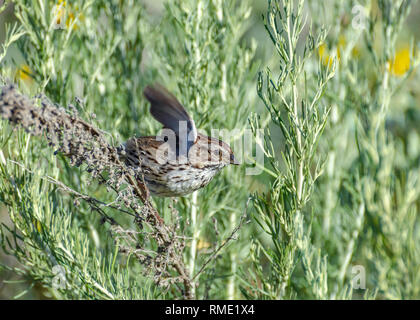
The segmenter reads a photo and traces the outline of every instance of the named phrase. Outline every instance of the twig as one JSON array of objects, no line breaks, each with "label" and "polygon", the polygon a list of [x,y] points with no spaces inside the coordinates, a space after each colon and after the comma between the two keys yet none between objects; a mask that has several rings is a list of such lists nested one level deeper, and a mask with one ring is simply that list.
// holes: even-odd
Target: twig
[{"label": "twig", "polygon": [[246,219],[248,206],[251,199],[252,198],[248,198],[244,212],[241,216],[240,219],[239,224],[235,227],[231,233],[222,243],[211,255],[202,266],[198,272],[194,275],[192,279],[193,281],[203,272],[206,267],[217,255],[221,249],[227,245],[230,241],[235,240],[236,240],[235,236],[244,223]]},{"label": "twig", "polygon": [[[42,179],[56,185],[62,190],[69,193],[69,194],[73,194],[77,198],[81,199],[91,204],[98,204],[102,206],[114,209],[127,214],[131,216],[134,216],[134,214],[126,210],[117,207],[106,203],[95,198],[81,193],[71,188],[62,182],[57,180],[52,177],[48,176],[42,176],[41,179]],[[19,166],[26,171],[32,174],[34,174],[34,172],[27,168],[22,164],[18,162],[13,160],[7,159],[7,161],[8,161]]]}]

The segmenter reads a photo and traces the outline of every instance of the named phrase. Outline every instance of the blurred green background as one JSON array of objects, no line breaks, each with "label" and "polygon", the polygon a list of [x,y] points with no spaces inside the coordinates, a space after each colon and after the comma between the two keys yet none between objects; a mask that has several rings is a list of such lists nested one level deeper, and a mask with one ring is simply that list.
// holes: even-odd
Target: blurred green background
[{"label": "blurred green background", "polygon": [[[243,37],[242,41],[249,44],[253,38],[257,43],[256,60],[260,61],[261,70],[267,64],[272,64],[273,51],[271,43],[266,33],[262,19],[262,14],[265,14],[267,3],[265,0],[252,0],[251,22],[248,30]],[[403,135],[412,130],[418,130],[420,118],[420,87],[417,82],[412,81],[408,85],[417,104],[404,110],[394,107],[392,109],[392,115],[388,122],[388,127],[396,136]],[[31,287],[32,282],[20,277],[11,271],[3,270],[0,273],[0,299],[9,299],[15,297],[22,299],[42,299],[46,298],[41,287]],[[413,37],[416,44],[420,39],[420,2],[416,1],[403,29],[402,36],[397,40],[397,45],[401,50],[402,71],[395,70],[396,73],[400,72],[404,73],[404,59],[408,59],[404,55],[404,48],[408,46]],[[24,60],[17,48],[13,48],[8,51],[7,61],[13,60],[16,64],[16,76],[23,80],[31,81],[25,73]],[[147,0],[140,1],[145,4],[148,14],[156,20],[156,26],[162,17],[164,7],[162,1],[155,0],[151,1]],[[10,4],[6,10],[1,13],[0,18],[0,42],[3,42],[5,35],[5,24],[12,23],[15,21],[13,14],[13,4]],[[249,191],[262,190],[267,186],[267,176],[263,174],[255,177],[248,177],[251,186]],[[13,257],[6,255],[0,250],[0,260],[4,265],[14,266],[16,262]],[[0,205],[0,222],[8,223],[8,215],[6,209]],[[258,113],[265,109],[259,100],[253,107],[253,111]],[[324,59],[328,56],[328,48],[324,48],[317,53]],[[367,54],[361,48],[356,54],[360,55]],[[280,137],[280,133],[278,132],[273,134]],[[407,116],[402,120],[402,113]],[[329,1],[325,1],[327,9]]]}]

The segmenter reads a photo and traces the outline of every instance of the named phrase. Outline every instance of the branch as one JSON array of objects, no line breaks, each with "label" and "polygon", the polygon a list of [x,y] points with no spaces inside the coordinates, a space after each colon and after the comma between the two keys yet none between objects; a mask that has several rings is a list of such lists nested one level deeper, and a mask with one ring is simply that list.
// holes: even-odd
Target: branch
[{"label": "branch", "polygon": [[235,227],[231,233],[222,243],[219,247],[215,249],[211,255],[206,261],[197,273],[193,276],[192,280],[194,281],[204,270],[209,263],[215,258],[222,248],[226,246],[229,242],[233,240],[237,240],[236,235],[240,229],[243,225],[247,216],[247,211],[249,203],[249,202],[251,198],[248,198],[244,212],[241,216],[240,219],[239,224]]}]

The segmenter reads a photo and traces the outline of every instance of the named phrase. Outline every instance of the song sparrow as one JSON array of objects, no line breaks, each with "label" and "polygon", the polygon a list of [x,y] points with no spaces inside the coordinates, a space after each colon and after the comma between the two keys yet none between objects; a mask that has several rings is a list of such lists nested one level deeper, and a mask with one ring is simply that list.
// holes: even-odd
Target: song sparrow
[{"label": "song sparrow", "polygon": [[146,86],[143,94],[151,104],[150,112],[154,118],[164,125],[163,134],[156,136],[147,136],[129,139],[124,145],[125,157],[127,164],[136,168],[140,166],[146,184],[151,193],[158,196],[169,197],[186,195],[207,185],[220,170],[229,164],[237,164],[231,149],[229,145],[218,139],[207,136],[198,132],[192,119],[178,100],[162,86]]}]

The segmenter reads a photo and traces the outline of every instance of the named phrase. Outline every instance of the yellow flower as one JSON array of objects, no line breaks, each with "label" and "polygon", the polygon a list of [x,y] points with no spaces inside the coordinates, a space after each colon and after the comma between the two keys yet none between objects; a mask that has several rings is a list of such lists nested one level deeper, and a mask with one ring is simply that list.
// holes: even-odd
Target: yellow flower
[{"label": "yellow flower", "polygon": [[340,35],[338,40],[337,49],[337,57],[339,61],[341,58],[341,52],[346,45],[346,40],[345,36],[341,35]]},{"label": "yellow flower", "polygon": [[397,51],[392,61],[388,61],[390,71],[393,75],[400,76],[404,75],[409,69],[410,67],[410,51],[409,47],[405,47],[398,50]]},{"label": "yellow flower", "polygon": [[208,242],[202,239],[199,239],[197,245],[197,249],[199,250],[206,249],[212,246],[211,245],[209,242]]},{"label": "yellow flower", "polygon": [[351,52],[353,58],[359,58],[361,54],[359,47],[355,46],[355,48],[354,46]]},{"label": "yellow flower", "polygon": [[[319,46],[318,51],[318,53],[322,62],[326,67],[327,65],[331,67],[334,60],[334,56],[330,53],[325,43],[323,43]],[[336,56],[338,61],[340,60],[341,56],[341,50],[342,48],[345,44],[345,38],[341,35],[338,40],[336,52]]]},{"label": "yellow flower", "polygon": [[322,43],[318,48],[318,53],[321,60],[324,65],[329,65],[327,66],[331,67],[333,61],[333,57],[331,57],[328,51],[325,43]]},{"label": "yellow flower", "polygon": [[17,69],[15,75],[15,79],[16,81],[19,80],[23,81],[29,84],[30,83],[34,80],[33,79],[31,76],[31,71],[28,65],[24,64]]},{"label": "yellow flower", "polygon": [[40,221],[38,219],[34,218],[32,220],[33,225],[40,234],[42,231],[42,225]]},{"label": "yellow flower", "polygon": [[36,227],[39,233],[40,232],[41,234],[42,230],[42,226],[39,220],[37,220],[36,223]]},{"label": "yellow flower", "polygon": [[[75,17],[73,13],[74,12],[69,12],[68,17],[67,21],[66,19],[66,24],[67,28],[72,24],[75,19]],[[78,28],[77,24],[74,24],[73,29],[74,30],[76,30]]]},{"label": "yellow flower", "polygon": [[57,25],[61,25],[63,19],[65,15],[65,8],[67,4],[66,1],[59,0],[57,4],[55,5],[54,9],[55,21]]},{"label": "yellow flower", "polygon": [[[325,43],[323,43],[319,46],[318,51],[318,53],[324,65],[328,65],[330,68],[332,65],[334,57],[330,54],[330,53]],[[338,39],[336,53],[337,61],[339,62],[341,58],[342,52],[346,45],[346,40],[345,36],[341,35],[340,35]],[[351,53],[353,58],[358,58],[360,55],[360,51],[356,46],[352,49]]]}]

